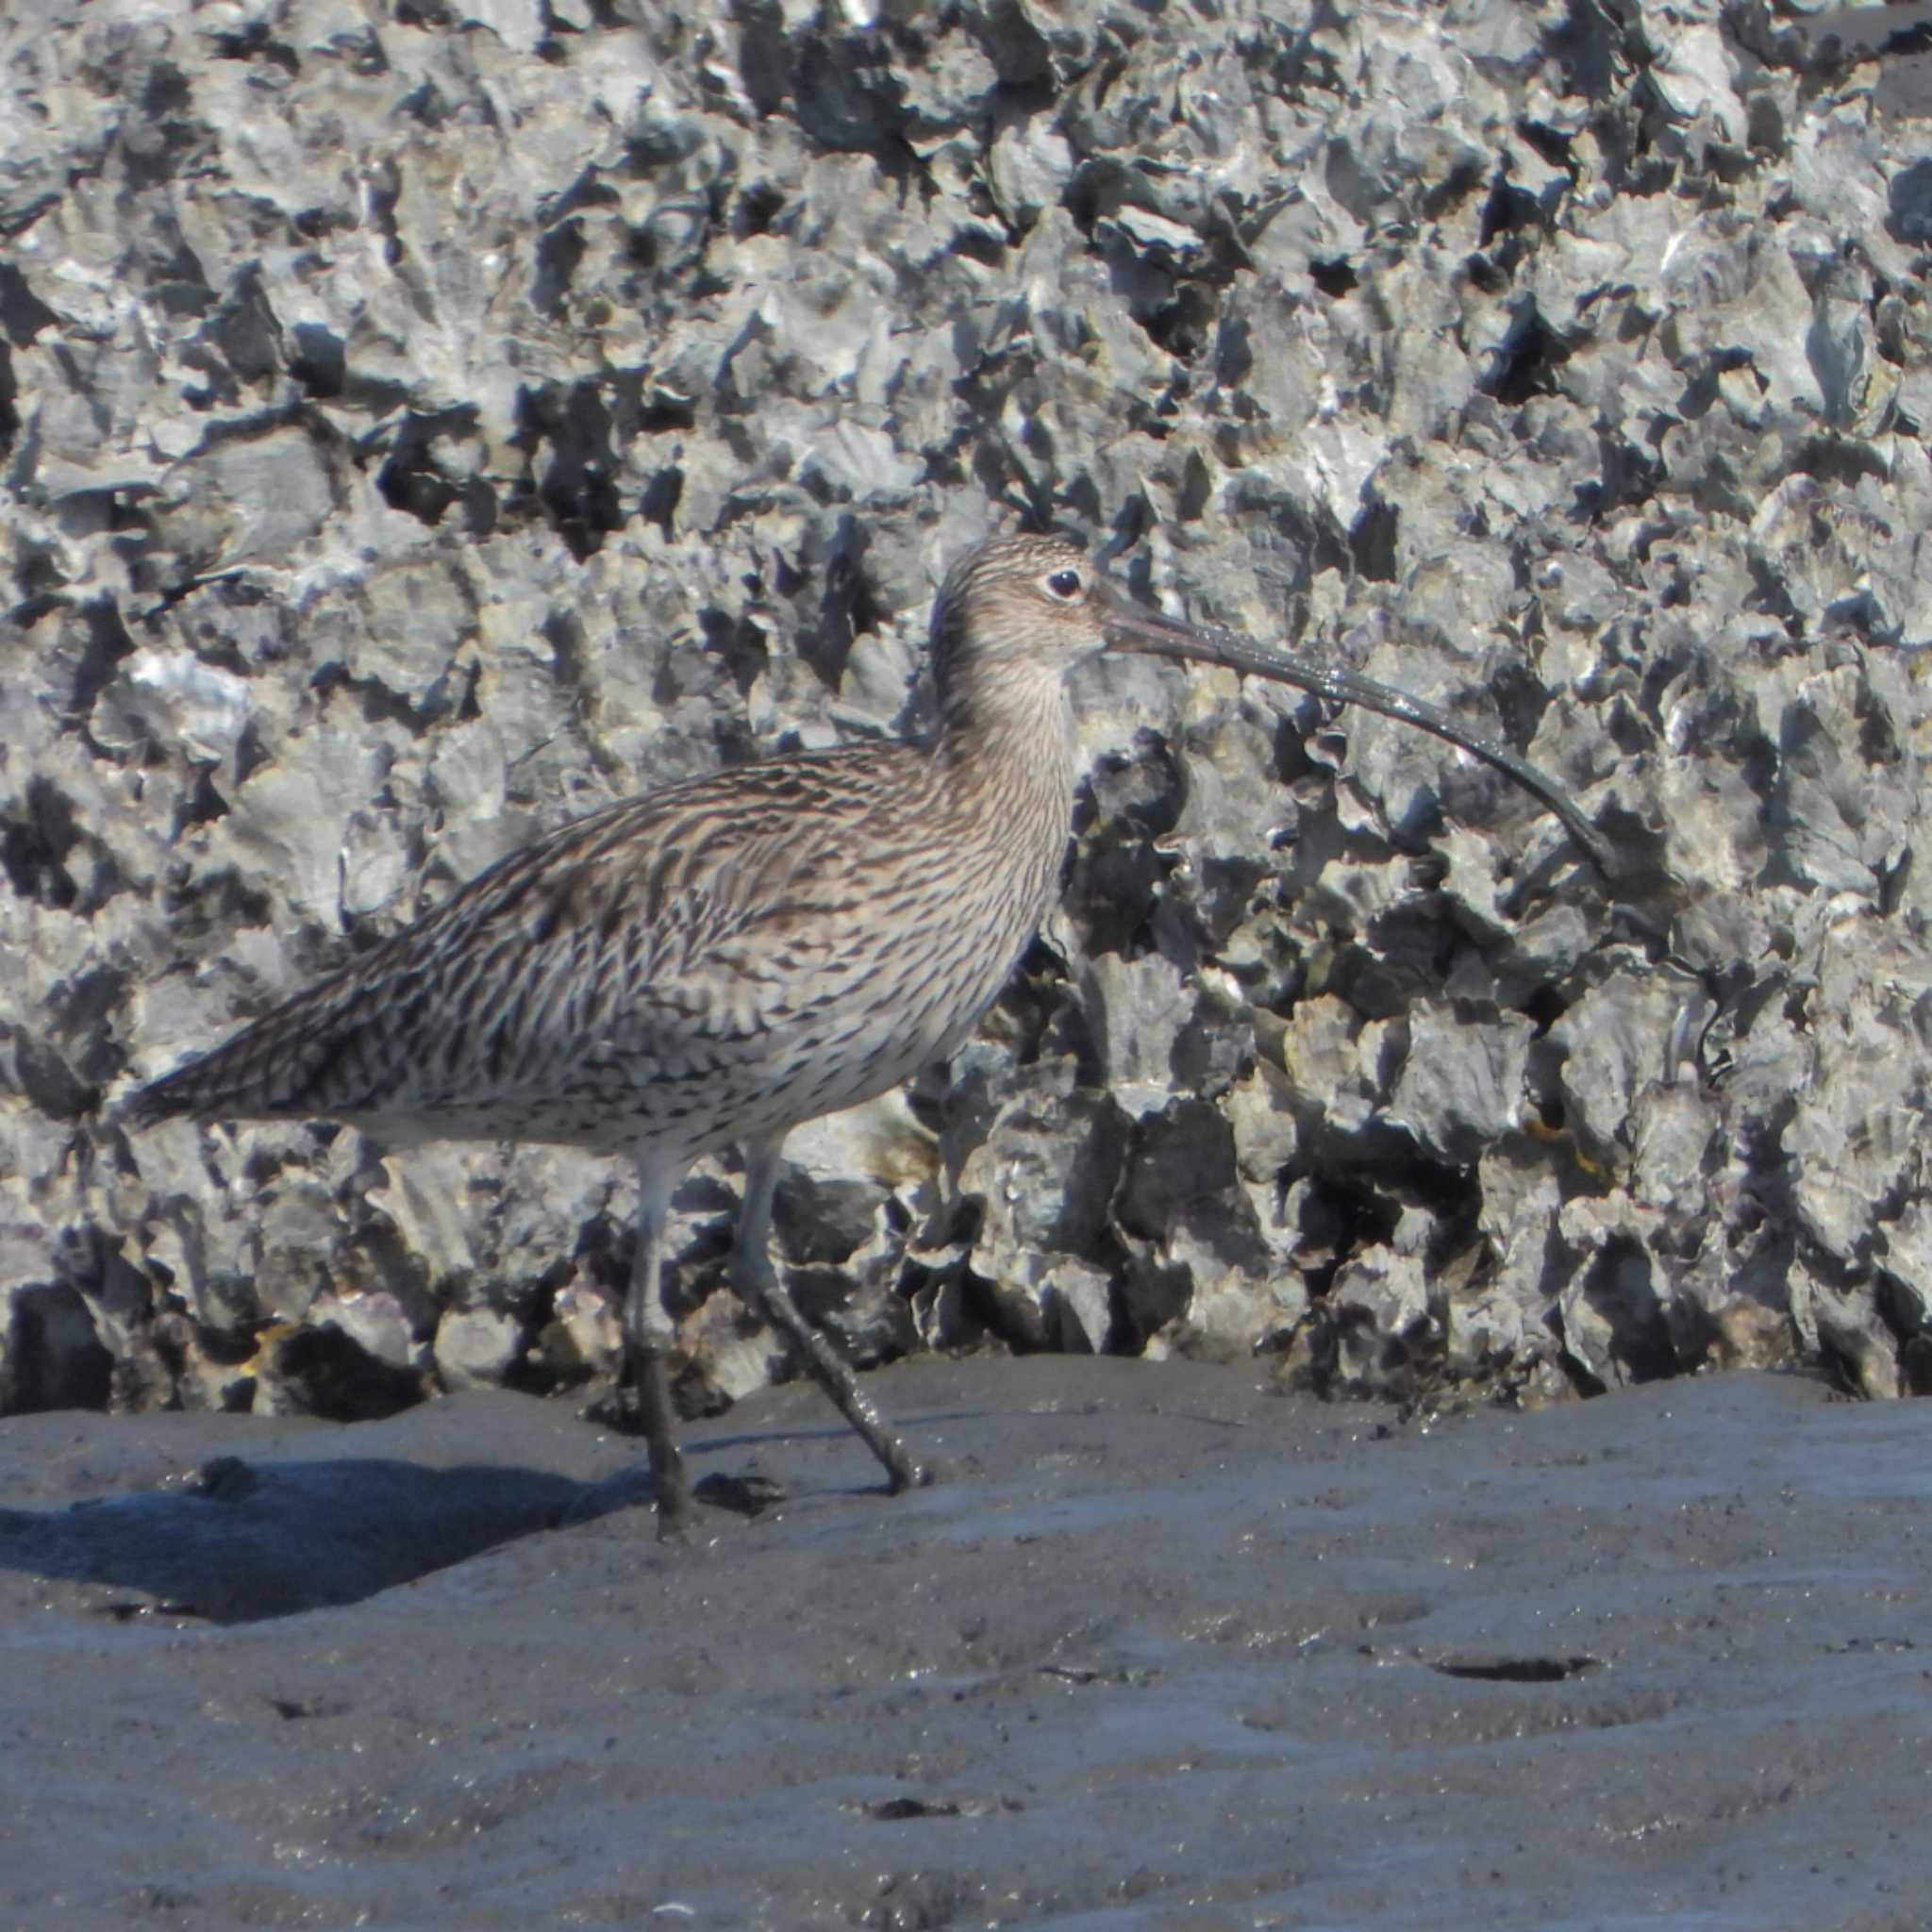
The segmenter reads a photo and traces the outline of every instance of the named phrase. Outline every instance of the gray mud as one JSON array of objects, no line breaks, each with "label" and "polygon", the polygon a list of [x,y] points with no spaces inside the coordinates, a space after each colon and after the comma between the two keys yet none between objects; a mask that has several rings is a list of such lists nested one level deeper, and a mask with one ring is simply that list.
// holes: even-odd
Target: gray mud
[{"label": "gray mud", "polygon": [[1802,1376],[1706,1376],[1522,1416],[1493,1410],[1428,1426],[1268,1392],[1252,1370],[1046,1357],[900,1366],[872,1382],[883,1405],[945,1469],[938,1488],[889,1500],[863,1448],[802,1388],[766,1392],[690,1435],[694,1474],[761,1473],[791,1497],[752,1521],[708,1508],[696,1547],[657,1545],[638,1451],[556,1404],[479,1391],[348,1428],[307,1419],[57,1413],[0,1424],[6,1740],[0,1758],[0,1921],[16,1925],[745,1926],[1924,1926],[1932,1916],[1923,1830],[1932,1725],[1923,1608],[1931,1578],[1932,1408],[1841,1403]]}]

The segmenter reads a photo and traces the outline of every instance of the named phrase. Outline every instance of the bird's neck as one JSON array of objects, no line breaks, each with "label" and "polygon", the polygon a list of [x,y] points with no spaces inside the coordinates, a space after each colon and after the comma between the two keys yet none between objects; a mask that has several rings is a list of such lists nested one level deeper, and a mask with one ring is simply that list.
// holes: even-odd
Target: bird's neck
[{"label": "bird's neck", "polygon": [[1077,767],[1073,714],[1062,679],[1021,675],[991,691],[949,689],[941,693],[941,726],[931,755],[958,906],[976,923],[991,976],[983,991],[991,998],[1049,908],[1058,891],[1070,830]]},{"label": "bird's neck", "polygon": [[1048,811],[1057,825],[1056,838],[1063,838],[1069,825],[1077,770],[1074,716],[1064,678],[1057,673],[1030,666],[1019,672],[1004,666],[997,675],[958,678],[941,692],[938,755],[967,791]]}]

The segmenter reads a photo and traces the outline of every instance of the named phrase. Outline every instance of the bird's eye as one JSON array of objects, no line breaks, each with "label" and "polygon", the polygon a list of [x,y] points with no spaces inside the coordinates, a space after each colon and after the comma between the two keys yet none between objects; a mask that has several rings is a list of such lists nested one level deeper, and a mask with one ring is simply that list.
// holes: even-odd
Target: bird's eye
[{"label": "bird's eye", "polygon": [[1082,589],[1082,579],[1077,570],[1068,568],[1052,573],[1044,579],[1045,587],[1055,597],[1064,601],[1069,601],[1079,595]]}]

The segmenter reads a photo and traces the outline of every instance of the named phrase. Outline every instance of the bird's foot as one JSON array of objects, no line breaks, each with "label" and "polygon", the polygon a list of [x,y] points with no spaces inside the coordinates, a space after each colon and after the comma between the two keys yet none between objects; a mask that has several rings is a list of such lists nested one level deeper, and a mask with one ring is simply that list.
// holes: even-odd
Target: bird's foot
[{"label": "bird's foot", "polygon": [[650,1434],[649,1447],[652,1482],[656,1497],[657,1533],[658,1541],[678,1543],[688,1541],[696,1524],[696,1512],[685,1474],[682,1457],[675,1442],[661,1433]]},{"label": "bird's foot", "polygon": [[689,1496],[675,1505],[660,1497],[656,1509],[656,1540],[661,1544],[675,1546],[688,1546],[691,1541],[697,1519]]},{"label": "bird's foot", "polygon": [[692,1490],[693,1500],[751,1519],[786,1501],[789,1493],[784,1485],[774,1478],[750,1472],[736,1475],[716,1472],[702,1477]]},{"label": "bird's foot", "polygon": [[881,1431],[877,1441],[868,1437],[868,1441],[888,1474],[888,1493],[898,1495],[911,1489],[931,1487],[935,1479],[934,1469],[914,1460],[897,1437]]},{"label": "bird's foot", "polygon": [[584,1411],[587,1419],[620,1435],[641,1436],[646,1433],[645,1422],[637,1391],[627,1382],[620,1380],[606,1391],[589,1402]]}]

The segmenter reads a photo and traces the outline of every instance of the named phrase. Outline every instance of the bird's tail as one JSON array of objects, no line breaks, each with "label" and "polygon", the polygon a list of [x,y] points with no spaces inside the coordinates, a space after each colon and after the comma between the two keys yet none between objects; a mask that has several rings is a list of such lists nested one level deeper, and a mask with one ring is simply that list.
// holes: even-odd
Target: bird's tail
[{"label": "bird's tail", "polygon": [[184,1117],[213,1120],[306,1117],[312,1109],[307,1103],[314,1082],[314,1043],[293,1035],[279,1012],[267,1015],[212,1050],[190,1059],[131,1093],[115,1111],[116,1123],[139,1130],[170,1119]]},{"label": "bird's tail", "polygon": [[225,1057],[225,1048],[193,1058],[137,1090],[114,1109],[115,1123],[133,1130],[142,1130],[176,1117],[214,1118],[249,1112],[249,1107],[234,1105],[248,1083],[230,1074],[225,1077],[215,1064]]}]

